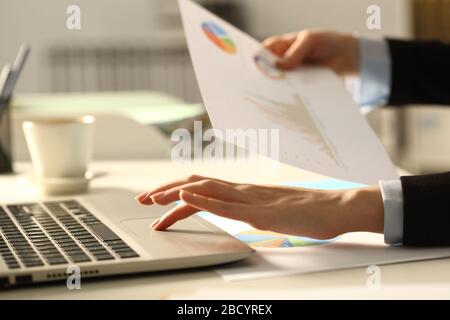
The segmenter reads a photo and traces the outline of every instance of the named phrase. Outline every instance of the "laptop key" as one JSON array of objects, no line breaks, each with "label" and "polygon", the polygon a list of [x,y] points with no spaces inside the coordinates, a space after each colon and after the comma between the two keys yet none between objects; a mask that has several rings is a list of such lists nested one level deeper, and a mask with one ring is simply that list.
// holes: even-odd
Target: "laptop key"
[{"label": "laptop key", "polygon": [[64,242],[59,242],[58,245],[65,250],[69,249],[70,248],[79,248],[78,244],[76,242],[72,241],[68,241]]},{"label": "laptop key", "polygon": [[113,260],[114,258],[111,254],[107,253],[99,255],[95,255],[96,260],[102,261],[105,260]]},{"label": "laptop key", "polygon": [[103,241],[116,240],[120,240],[120,238],[109,228],[104,224],[102,223],[96,223],[98,224],[93,224],[88,226],[89,229],[94,233]]},{"label": "laptop key", "polygon": [[67,261],[64,257],[60,256],[61,257],[56,257],[50,258],[47,260],[50,265],[65,264],[67,263]]},{"label": "laptop key", "polygon": [[104,247],[97,243],[95,243],[91,244],[85,245],[86,249],[87,249],[92,252],[93,251],[104,250],[106,251]]},{"label": "laptop key", "polygon": [[118,244],[116,245],[110,245],[110,249],[111,248],[115,251],[123,249],[131,249],[128,245],[124,244]]},{"label": "laptop key", "polygon": [[42,266],[44,265],[42,261],[37,261],[33,262],[24,262],[24,265],[27,267],[35,267]]},{"label": "laptop key", "polygon": [[16,262],[14,263],[7,263],[7,267],[10,269],[16,269],[20,268],[20,265]]},{"label": "laptop key", "polygon": [[66,248],[65,250],[66,254],[70,255],[84,253],[84,251],[78,247],[73,247],[75,248]]},{"label": "laptop key", "polygon": [[106,249],[102,248],[101,249],[91,250],[89,250],[91,254],[92,253],[95,257],[95,255],[107,254],[109,253]]},{"label": "laptop key", "polygon": [[129,252],[131,251],[132,252],[135,252],[130,248],[129,247],[127,248],[114,249],[112,250],[116,253]]},{"label": "laptop key", "polygon": [[139,255],[135,252],[132,250],[124,252],[120,252],[117,254],[121,257],[120,258],[126,259],[124,258],[130,258],[139,257]]},{"label": "laptop key", "polygon": [[85,254],[78,254],[76,255],[70,255],[70,259],[74,262],[87,262],[92,260]]}]

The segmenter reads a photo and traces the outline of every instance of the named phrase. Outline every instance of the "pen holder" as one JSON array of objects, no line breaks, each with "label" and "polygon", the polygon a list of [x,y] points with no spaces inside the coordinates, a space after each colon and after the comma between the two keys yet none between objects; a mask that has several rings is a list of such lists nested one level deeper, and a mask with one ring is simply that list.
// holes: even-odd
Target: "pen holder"
[{"label": "pen holder", "polygon": [[11,118],[10,114],[11,110],[10,103],[9,99],[5,101],[0,101],[0,174],[5,173],[9,173],[13,172],[12,167],[11,128]]}]

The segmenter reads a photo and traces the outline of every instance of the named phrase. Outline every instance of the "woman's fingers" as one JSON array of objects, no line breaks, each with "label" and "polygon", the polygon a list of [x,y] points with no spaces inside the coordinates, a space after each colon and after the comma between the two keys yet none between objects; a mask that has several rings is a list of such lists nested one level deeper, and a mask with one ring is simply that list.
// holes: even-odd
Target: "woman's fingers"
[{"label": "woman's fingers", "polygon": [[286,69],[292,69],[303,63],[308,57],[313,48],[314,43],[312,38],[309,33],[305,32],[299,34],[284,54],[282,58],[278,60],[277,65],[279,68]]},{"label": "woman's fingers", "polygon": [[246,218],[248,218],[250,207],[244,204],[240,203],[232,202],[228,202],[212,198],[207,197],[199,194],[195,194],[181,189],[180,194],[180,198],[187,204],[200,210],[210,212],[220,216],[232,219],[245,221],[249,220]]},{"label": "woman's fingers", "polygon": [[143,192],[136,196],[135,199],[136,200],[140,203],[145,205],[149,205],[153,204],[153,202],[151,198],[151,196],[157,193],[162,192],[166,190],[174,188],[174,187],[197,181],[204,180],[208,178],[202,176],[196,175],[191,175],[191,176],[168,183],[151,190]]},{"label": "woman's fingers", "polygon": [[189,205],[185,203],[182,203],[167,212],[162,216],[151,224],[150,227],[156,230],[165,230],[176,222],[183,219],[187,218],[192,215],[199,211],[198,209]]},{"label": "woman's fingers", "polygon": [[180,199],[180,190],[182,189],[191,193],[200,194],[204,196],[230,202],[244,202],[247,198],[240,191],[236,189],[234,185],[227,184],[220,181],[207,179],[192,183],[190,183],[175,187],[171,189],[157,193],[151,196],[152,202],[161,205],[165,205]]},{"label": "woman's fingers", "polygon": [[219,200],[202,195],[189,192],[190,191],[180,190],[180,199],[185,202],[177,206],[166,213],[150,226],[157,230],[164,230],[180,220],[187,218],[195,213],[199,211],[208,211],[223,217],[237,220],[248,221],[249,208],[247,208],[244,204]]},{"label": "woman's fingers", "polygon": [[143,192],[139,194],[137,196],[136,195],[134,199],[139,202],[141,202],[147,195],[149,191],[144,191],[146,192]]},{"label": "woman's fingers", "polygon": [[179,185],[182,185],[188,183],[205,179],[204,177],[196,175],[191,175],[191,176],[165,184],[162,185],[154,189],[142,193],[135,197],[136,200],[142,204],[153,204],[151,197],[153,194],[167,190]]},{"label": "woman's fingers", "polygon": [[157,188],[151,190],[146,192],[143,192],[134,198],[141,204],[146,205],[150,205],[154,204],[152,197],[154,195],[186,184],[193,183],[198,181],[207,180],[211,180],[219,182],[224,184],[231,185],[237,185],[234,183],[214,178],[210,178],[197,175],[191,175],[191,176],[162,185]]},{"label": "woman's fingers", "polygon": [[263,46],[277,56],[282,57],[286,51],[289,47],[289,45],[286,41],[282,40],[270,40],[270,39],[263,42]]},{"label": "woman's fingers", "polygon": [[284,55],[286,51],[291,45],[295,40],[296,36],[294,35],[288,35],[284,36],[277,36],[271,37],[263,41],[263,46],[270,51],[276,55],[280,57]]}]

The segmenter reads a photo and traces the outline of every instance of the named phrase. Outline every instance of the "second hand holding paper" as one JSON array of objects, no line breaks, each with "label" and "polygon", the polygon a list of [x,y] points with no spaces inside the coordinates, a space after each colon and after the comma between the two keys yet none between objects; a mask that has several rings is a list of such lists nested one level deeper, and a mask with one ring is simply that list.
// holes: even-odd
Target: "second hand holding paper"
[{"label": "second hand holding paper", "polygon": [[368,184],[373,184],[383,179],[397,179],[398,175],[384,149],[337,76],[330,69],[314,67],[303,67],[293,72],[285,72],[274,68],[275,58],[268,52],[261,53],[261,44],[246,34],[192,2],[185,0],[179,1],[188,44],[203,99],[214,128],[223,133],[228,129],[253,130],[279,130],[277,154],[263,154],[285,163],[324,175],[344,180]]}]

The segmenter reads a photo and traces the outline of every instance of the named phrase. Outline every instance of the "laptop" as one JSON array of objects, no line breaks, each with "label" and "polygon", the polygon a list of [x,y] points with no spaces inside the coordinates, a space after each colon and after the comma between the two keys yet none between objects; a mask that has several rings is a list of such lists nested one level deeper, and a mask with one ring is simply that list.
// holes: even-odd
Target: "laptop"
[{"label": "laptop", "polygon": [[[71,198],[53,198],[41,201],[15,203],[0,205],[0,289],[17,286],[64,280],[78,272],[80,279],[105,276],[207,266],[231,262],[246,258],[254,252],[251,248],[200,217],[195,216],[179,222],[167,231],[154,231],[149,226],[151,222],[165,213],[171,207],[141,206],[134,199],[135,192],[97,193]],[[28,54],[30,48],[25,45],[20,50],[10,74],[1,92],[2,96],[9,98]]]},{"label": "laptop", "polygon": [[0,285],[2,289],[10,287],[61,280],[65,280],[73,274],[73,270],[78,270],[81,281],[86,278],[207,266],[231,262],[246,258],[253,253],[252,249],[199,216],[195,216],[179,222],[166,231],[154,231],[149,226],[152,221],[166,212],[171,207],[142,206],[133,199],[134,192],[123,191],[95,193],[69,198],[52,198],[48,200],[25,203],[13,203],[0,205]]}]

